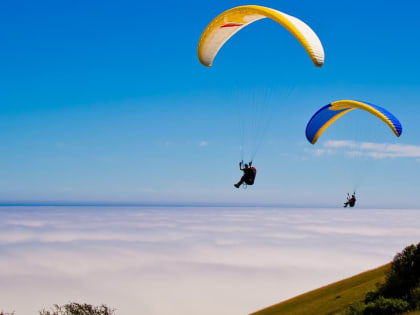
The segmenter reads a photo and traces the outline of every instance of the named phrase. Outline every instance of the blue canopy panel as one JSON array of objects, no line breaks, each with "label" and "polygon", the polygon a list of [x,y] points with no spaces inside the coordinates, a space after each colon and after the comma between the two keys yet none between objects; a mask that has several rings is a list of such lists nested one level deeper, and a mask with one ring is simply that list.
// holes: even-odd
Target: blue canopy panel
[{"label": "blue canopy panel", "polygon": [[308,123],[306,129],[306,137],[309,142],[313,144],[315,143],[317,139],[315,137],[320,129],[336,116],[352,109],[347,108],[340,110],[335,110],[331,109],[332,105],[330,104],[326,105],[317,111],[312,117]]}]

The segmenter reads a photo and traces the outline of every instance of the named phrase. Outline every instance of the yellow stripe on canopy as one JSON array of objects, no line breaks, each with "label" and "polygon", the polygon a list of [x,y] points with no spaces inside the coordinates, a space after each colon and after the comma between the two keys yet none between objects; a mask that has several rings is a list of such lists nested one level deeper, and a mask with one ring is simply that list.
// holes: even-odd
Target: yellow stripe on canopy
[{"label": "yellow stripe on canopy", "polygon": [[380,112],[377,108],[373,107],[371,104],[367,104],[362,102],[351,100],[343,100],[339,101],[336,101],[331,103],[331,109],[335,110],[339,110],[344,109],[350,107],[354,109],[356,108],[364,110],[374,115],[380,119],[388,125],[397,137],[399,137],[400,133],[392,122],[389,117],[387,117],[384,113]]}]

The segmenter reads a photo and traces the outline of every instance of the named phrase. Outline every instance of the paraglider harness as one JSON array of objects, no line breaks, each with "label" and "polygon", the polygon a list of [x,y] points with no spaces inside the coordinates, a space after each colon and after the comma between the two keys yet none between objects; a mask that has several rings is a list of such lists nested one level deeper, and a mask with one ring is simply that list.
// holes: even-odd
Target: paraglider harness
[{"label": "paraglider harness", "polygon": [[[244,177],[244,182],[242,183],[242,187],[243,189],[247,189],[247,186],[252,184],[253,186],[257,171],[255,167],[252,166],[252,161],[250,161],[249,164],[249,171],[245,172],[244,173],[245,179]],[[240,167],[244,164],[243,159],[240,163]]]}]

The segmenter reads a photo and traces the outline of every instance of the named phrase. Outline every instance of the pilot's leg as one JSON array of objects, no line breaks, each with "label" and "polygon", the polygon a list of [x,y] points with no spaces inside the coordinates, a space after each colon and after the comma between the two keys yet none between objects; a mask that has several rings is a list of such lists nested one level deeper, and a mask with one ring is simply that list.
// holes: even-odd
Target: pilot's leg
[{"label": "pilot's leg", "polygon": [[243,175],[240,180],[237,184],[234,184],[235,187],[238,188],[245,182],[246,177],[247,176]]}]

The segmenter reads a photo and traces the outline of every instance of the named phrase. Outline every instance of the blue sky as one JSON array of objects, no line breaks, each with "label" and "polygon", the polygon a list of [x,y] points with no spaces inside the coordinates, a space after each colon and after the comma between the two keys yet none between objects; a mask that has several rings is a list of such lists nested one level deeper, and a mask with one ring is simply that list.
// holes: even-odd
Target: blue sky
[{"label": "blue sky", "polygon": [[[1,49],[0,95],[1,99],[0,200],[149,202],[252,203],[270,203],[301,206],[337,206],[346,192],[357,186],[361,204],[365,206],[418,207],[420,156],[416,154],[419,145],[419,72],[417,32],[420,26],[416,15],[420,5],[413,1],[399,6],[391,1],[354,1],[347,3],[335,1],[261,1],[254,3],[271,7],[300,18],[312,27],[321,39],[326,53],[325,65],[322,69],[315,68],[297,41],[280,26],[269,20],[259,21],[235,36],[219,53],[212,69],[202,67],[196,55],[197,42],[205,26],[220,12],[244,2],[234,1],[145,3],[136,1],[100,1],[44,2],[16,1],[0,3]],[[387,108],[399,118],[403,125],[403,135],[398,140],[381,122],[366,115],[355,113],[327,131],[315,148],[304,139],[305,123],[318,108],[332,101],[345,98],[366,100]],[[239,152],[238,112],[250,109],[261,101],[270,111],[270,126],[255,162],[258,172],[256,186],[236,192],[232,185],[241,175],[237,168]],[[355,156],[348,153],[365,142],[400,144],[389,156],[389,148],[375,147],[365,155]],[[357,141],[340,148],[329,140],[348,140]]]}]

